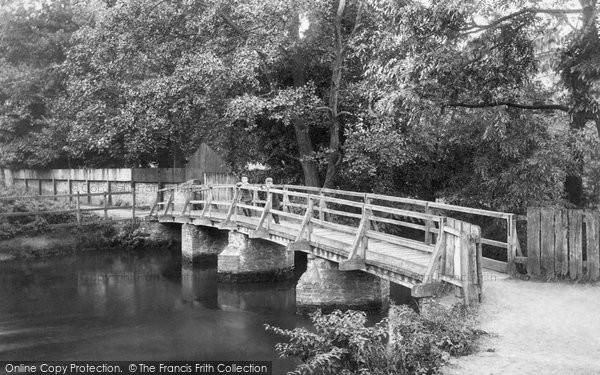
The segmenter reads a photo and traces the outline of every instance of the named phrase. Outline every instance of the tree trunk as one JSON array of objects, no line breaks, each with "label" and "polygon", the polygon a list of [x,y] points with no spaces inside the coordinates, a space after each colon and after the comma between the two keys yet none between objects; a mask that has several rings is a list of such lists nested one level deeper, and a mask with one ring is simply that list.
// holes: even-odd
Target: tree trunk
[{"label": "tree trunk", "polygon": [[[576,68],[583,63],[592,63],[600,50],[600,41],[596,24],[597,19],[596,8],[597,0],[580,0],[583,11],[581,34],[574,41],[564,56],[564,64],[562,68],[562,78],[571,91],[573,112],[571,113],[572,119],[570,125],[571,130],[579,130],[585,127],[587,120],[595,120],[600,135],[600,118],[598,113],[594,110],[597,104],[594,99],[592,83],[600,78],[600,74],[589,74],[584,77]],[[583,157],[575,147],[571,145],[573,155],[575,162],[575,167],[570,169],[565,181],[565,191],[568,201],[577,207],[585,206],[582,178],[584,167]]]},{"label": "tree trunk", "polygon": [[344,57],[344,46],[342,38],[341,23],[346,4],[345,0],[340,0],[336,16],[334,21],[335,31],[335,56],[332,67],[332,74],[329,99],[330,132],[329,153],[327,157],[327,169],[324,187],[329,188],[333,187],[339,164],[342,162],[342,156],[340,150],[340,123],[338,111],[339,94]]},{"label": "tree trunk", "polygon": [[[310,136],[308,127],[306,125],[304,120],[298,116],[293,116],[292,120],[292,124],[294,128],[299,153],[299,157],[303,172],[306,186],[320,187],[317,163],[312,159],[314,156],[314,150]],[[299,17],[296,13],[295,18],[296,22],[292,22],[291,32],[295,35],[297,46],[298,46],[293,56],[292,74],[294,87],[302,87],[306,84],[305,71],[305,59],[300,45],[299,34]]]}]

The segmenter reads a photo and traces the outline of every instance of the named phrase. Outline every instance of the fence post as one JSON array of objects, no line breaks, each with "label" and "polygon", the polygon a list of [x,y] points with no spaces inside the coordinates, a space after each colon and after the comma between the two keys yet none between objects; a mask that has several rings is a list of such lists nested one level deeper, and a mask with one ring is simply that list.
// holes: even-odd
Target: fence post
[{"label": "fence post", "polygon": [[132,194],[132,219],[135,224],[136,218],[136,190],[135,181],[133,181],[131,182]]},{"label": "fence post", "polygon": [[108,206],[108,194],[106,192],[103,194],[104,200],[103,198],[104,214],[104,220],[108,220],[107,208]]},{"label": "fence post", "polygon": [[72,185],[71,180],[69,177],[67,180],[69,198],[69,202],[72,202]]},{"label": "fence post", "polygon": [[92,197],[89,194],[91,193],[90,184],[90,180],[88,179],[86,179],[86,193],[88,194],[87,197],[87,203],[88,205],[91,204]]},{"label": "fence post", "polygon": [[76,213],[77,221],[77,226],[80,227],[81,225],[81,220],[80,201],[80,194],[79,190],[77,190],[76,209],[77,209]]},{"label": "fence post", "polygon": [[[52,178],[53,194],[55,196],[57,195],[57,190],[56,181],[54,177]],[[54,199],[56,202],[57,198],[55,197],[54,197],[53,201]]]},{"label": "fence post", "polygon": [[42,195],[42,179],[40,178],[38,178],[38,195]]},{"label": "fence post", "polygon": [[[473,277],[474,273],[473,267],[476,266],[473,261],[477,256],[472,252],[477,250],[476,249],[474,241],[470,237],[470,233],[468,233],[461,231],[460,239],[461,243],[461,270],[462,286],[465,304],[470,305],[479,300],[479,296],[477,292],[477,287],[474,282],[475,281]],[[477,275],[476,271],[474,275]]]},{"label": "fence post", "polygon": [[513,278],[516,274],[516,266],[515,262],[516,252],[515,238],[514,237],[515,233],[514,229],[516,224],[515,214],[510,214],[507,218],[507,268],[508,274]]},{"label": "fence post", "polygon": [[112,200],[111,189],[110,180],[107,178],[106,182],[107,184],[108,200],[110,205],[114,204],[113,203]]}]

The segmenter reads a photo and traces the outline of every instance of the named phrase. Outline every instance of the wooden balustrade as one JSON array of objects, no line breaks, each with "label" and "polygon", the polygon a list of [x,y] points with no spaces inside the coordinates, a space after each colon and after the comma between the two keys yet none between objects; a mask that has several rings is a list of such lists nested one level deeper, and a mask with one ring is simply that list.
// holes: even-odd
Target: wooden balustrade
[{"label": "wooden balustrade", "polygon": [[[297,234],[293,242],[295,250],[309,251],[315,240],[313,234],[317,228],[330,230],[354,238],[344,251],[348,256],[338,264],[341,270],[367,270],[370,251],[374,243],[388,243],[426,255],[429,260],[424,270],[416,267],[412,270],[416,273],[421,272],[422,282],[416,285],[415,295],[426,295],[443,282],[449,283],[460,287],[469,303],[479,299],[481,291],[481,246],[484,242],[479,227],[434,213],[431,202],[423,202],[404,198],[386,197],[380,195],[283,185],[276,185],[269,188],[258,185],[214,185],[210,186],[188,186],[189,191],[202,191],[204,199],[187,198],[179,214],[169,210],[176,188],[171,188],[169,199],[155,204],[162,209],[162,216],[188,215],[197,223],[217,226],[223,229],[232,229],[246,222],[251,225],[250,238],[269,238],[270,230],[278,228],[270,221],[273,214],[294,223]],[[421,239],[407,238],[398,234],[407,228],[422,232]],[[416,203],[424,207],[422,212],[393,206],[397,203]],[[252,201],[247,203],[240,202],[242,188],[251,191]],[[274,193],[281,196],[281,208],[272,206]],[[238,213],[242,208],[254,213],[254,220]],[[200,211],[185,210],[191,204],[203,205]],[[510,245],[487,239],[486,244],[509,247]],[[214,200],[213,196],[223,197],[229,195],[231,200]],[[514,239],[516,235],[513,225],[510,230]],[[514,215],[508,215],[508,219],[514,221]],[[220,215],[217,220],[210,212]],[[290,224],[279,231],[286,231]]]}]

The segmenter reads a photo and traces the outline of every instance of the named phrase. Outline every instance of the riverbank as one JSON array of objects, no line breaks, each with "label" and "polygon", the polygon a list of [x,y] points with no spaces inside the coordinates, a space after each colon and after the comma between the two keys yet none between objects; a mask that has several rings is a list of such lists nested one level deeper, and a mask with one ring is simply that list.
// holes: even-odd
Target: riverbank
[{"label": "riverbank", "polygon": [[479,310],[479,328],[489,333],[481,338],[480,351],[472,355],[455,359],[446,367],[444,373],[448,375],[467,375],[516,374],[523,375],[572,374],[585,375],[600,374],[600,284],[588,284],[548,283],[507,279],[500,279],[484,283],[484,299]]},{"label": "riverbank", "polygon": [[0,240],[0,261],[24,258],[32,258],[56,255],[72,254],[109,248],[165,247],[170,247],[180,242],[180,232],[176,228],[154,222],[139,222],[133,223],[129,221],[113,221],[94,224],[77,227],[56,228],[50,232],[27,235],[21,235],[10,239]]}]

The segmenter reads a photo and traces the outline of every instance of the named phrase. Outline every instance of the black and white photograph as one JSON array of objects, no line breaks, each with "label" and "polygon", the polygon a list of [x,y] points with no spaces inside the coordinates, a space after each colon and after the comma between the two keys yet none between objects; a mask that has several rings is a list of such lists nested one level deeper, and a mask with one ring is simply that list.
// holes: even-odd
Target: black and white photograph
[{"label": "black and white photograph", "polygon": [[0,0],[0,374],[49,374],[390,375],[600,375],[600,5],[598,0]]}]

